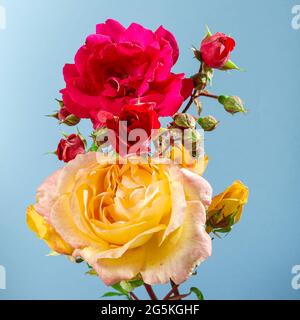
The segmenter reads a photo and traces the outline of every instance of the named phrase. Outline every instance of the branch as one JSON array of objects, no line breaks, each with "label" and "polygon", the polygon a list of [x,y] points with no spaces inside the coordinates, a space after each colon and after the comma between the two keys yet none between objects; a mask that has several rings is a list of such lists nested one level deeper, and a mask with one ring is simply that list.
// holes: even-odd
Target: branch
[{"label": "branch", "polygon": [[129,293],[130,295],[133,299],[134,300],[139,300],[137,296],[132,292]]},{"label": "branch", "polygon": [[174,294],[177,296],[179,295],[178,287],[180,286],[176,284],[172,281],[171,280],[172,288],[164,298],[163,300],[169,300],[173,293]]},{"label": "branch", "polygon": [[217,95],[212,94],[208,92],[202,92],[196,97],[203,96],[215,99],[219,99],[219,96]]},{"label": "branch", "polygon": [[144,283],[144,286],[148,294],[152,301],[153,300],[158,300],[157,296],[156,295],[151,286],[151,285]]}]

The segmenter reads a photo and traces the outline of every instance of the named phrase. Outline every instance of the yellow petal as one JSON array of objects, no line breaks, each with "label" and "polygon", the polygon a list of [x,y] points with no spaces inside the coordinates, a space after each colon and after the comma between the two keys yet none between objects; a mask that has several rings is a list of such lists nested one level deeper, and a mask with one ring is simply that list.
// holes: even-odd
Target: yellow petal
[{"label": "yellow petal", "polygon": [[35,232],[38,237],[46,242],[49,247],[54,251],[62,254],[71,255],[74,249],[64,241],[53,228],[42,216],[38,214],[33,205],[32,205],[27,208],[26,218],[28,226],[33,232]]}]

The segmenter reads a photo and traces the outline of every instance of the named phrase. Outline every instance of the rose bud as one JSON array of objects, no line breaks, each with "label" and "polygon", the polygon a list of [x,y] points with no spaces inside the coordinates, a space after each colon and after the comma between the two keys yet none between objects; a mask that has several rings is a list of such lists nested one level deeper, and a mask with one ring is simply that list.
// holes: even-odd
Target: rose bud
[{"label": "rose bud", "polygon": [[196,121],[192,115],[185,113],[177,113],[179,114],[175,114],[173,118],[174,122],[174,123],[176,126],[176,127],[184,129],[193,128],[195,128],[196,124]]},{"label": "rose bud", "polygon": [[67,125],[68,126],[73,126],[77,125],[80,121],[80,118],[77,117],[68,111],[66,107],[64,106],[64,102],[61,100],[56,99],[57,103],[58,102],[60,109],[55,113],[47,116],[57,119],[61,125],[62,123]]},{"label": "rose bud", "polygon": [[241,113],[245,113],[248,111],[244,108],[242,100],[239,97],[235,96],[228,96],[220,95],[218,99],[219,103],[223,105],[225,110],[230,113],[233,114],[241,112]]},{"label": "rose bud", "polygon": [[208,67],[217,69],[221,69],[227,62],[229,60],[231,51],[233,51],[235,47],[235,40],[222,33],[217,33],[207,37],[202,41],[200,49],[201,59]]},{"label": "rose bud", "polygon": [[201,127],[204,131],[213,131],[217,126],[219,122],[212,116],[205,116],[207,117],[200,118],[199,117],[198,122]]},{"label": "rose bud", "polygon": [[58,159],[64,161],[64,162],[68,162],[74,159],[79,154],[84,154],[85,152],[85,143],[82,137],[78,134],[79,135],[73,134],[70,135],[65,138],[67,139],[61,139],[58,145],[56,152]]},{"label": "rose bud", "polygon": [[72,114],[64,107],[62,107],[57,114],[57,119],[62,123],[68,126],[73,126],[77,125],[80,121],[80,118],[79,118]]},{"label": "rose bud", "polygon": [[232,185],[228,187],[225,191],[214,197],[207,211],[207,225],[206,230],[209,234],[211,231],[220,232],[228,232],[232,229],[230,228],[239,221],[241,217],[244,205],[248,202],[248,196],[249,192],[247,187],[243,183],[239,181],[235,181]]}]

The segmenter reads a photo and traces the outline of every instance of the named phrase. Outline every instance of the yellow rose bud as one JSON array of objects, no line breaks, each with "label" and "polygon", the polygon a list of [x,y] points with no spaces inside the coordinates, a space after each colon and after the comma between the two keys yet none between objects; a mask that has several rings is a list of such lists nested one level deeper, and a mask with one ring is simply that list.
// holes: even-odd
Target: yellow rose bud
[{"label": "yellow rose bud", "polygon": [[231,226],[235,224],[240,220],[244,206],[247,202],[249,192],[247,187],[240,181],[236,181],[223,192],[213,198],[212,202],[207,211],[207,226],[206,231],[209,233],[216,229],[221,229],[230,231]]}]

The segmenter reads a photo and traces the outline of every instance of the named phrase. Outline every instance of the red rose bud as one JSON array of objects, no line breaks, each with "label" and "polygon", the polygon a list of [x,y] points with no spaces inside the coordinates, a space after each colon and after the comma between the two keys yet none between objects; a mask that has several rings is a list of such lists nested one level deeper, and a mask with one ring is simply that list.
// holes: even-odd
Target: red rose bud
[{"label": "red rose bud", "polygon": [[[134,105],[127,105],[123,107],[120,113],[119,117],[106,117],[106,127],[114,132],[116,137],[116,144],[112,146],[114,147],[116,151],[122,155],[130,153],[129,149],[135,145],[135,150],[139,150],[143,149],[148,150],[148,144],[153,129],[159,129],[160,125],[157,114],[154,109],[154,104],[150,103],[141,103]],[[142,129],[144,134],[143,136],[139,136],[136,141],[131,141],[128,138],[133,129]],[[126,122],[126,130],[124,130],[123,126]]]},{"label": "red rose bud", "polygon": [[201,127],[204,131],[213,131],[217,126],[219,122],[212,116],[205,116],[207,117],[200,118],[199,117],[198,122]]},{"label": "red rose bud", "polygon": [[228,96],[220,95],[218,99],[219,103],[223,105],[225,110],[230,113],[233,114],[241,112],[242,113],[246,113],[247,111],[244,107],[242,100],[239,97],[235,96]]},{"label": "red rose bud", "polygon": [[67,135],[66,139],[61,139],[58,145],[56,152],[56,154],[59,160],[66,162],[68,162],[74,159],[78,154],[82,154],[85,153],[85,145],[83,140],[80,135],[72,134],[68,136]]},{"label": "red rose bud", "polygon": [[77,117],[68,111],[66,107],[64,106],[64,102],[61,100],[56,99],[57,103],[58,102],[60,109],[55,113],[51,115],[48,116],[51,117],[52,117],[58,120],[59,120],[60,124],[65,124],[68,126],[73,126],[77,125],[80,121],[80,118]]},{"label": "red rose bud", "polygon": [[222,68],[227,62],[229,60],[231,51],[233,51],[235,47],[235,41],[233,38],[229,37],[222,33],[217,33],[207,37],[202,41],[200,49],[201,59],[208,67],[218,69]]},{"label": "red rose bud", "polygon": [[80,121],[80,118],[79,118],[72,114],[64,107],[62,107],[57,114],[57,119],[62,123],[68,126],[73,126],[77,125]]}]

